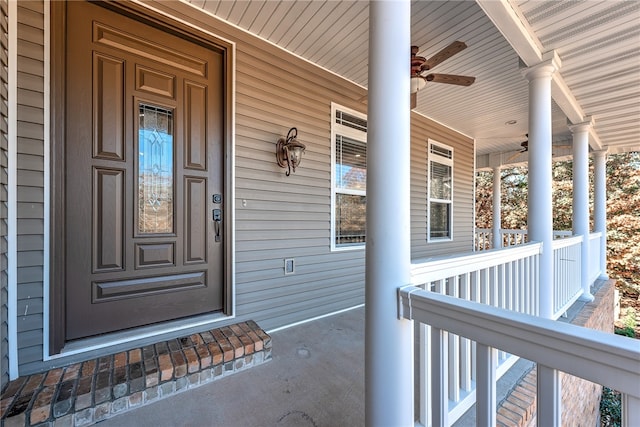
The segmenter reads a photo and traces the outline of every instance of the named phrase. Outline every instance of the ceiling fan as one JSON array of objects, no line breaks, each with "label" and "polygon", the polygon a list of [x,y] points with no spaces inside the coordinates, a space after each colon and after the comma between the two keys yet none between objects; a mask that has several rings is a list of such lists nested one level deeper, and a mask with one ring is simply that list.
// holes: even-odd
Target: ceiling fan
[{"label": "ceiling fan", "polygon": [[[506,161],[506,164],[510,162],[521,154],[527,152],[528,152],[528,134],[529,133],[525,134],[527,140],[521,141],[520,146],[523,148],[518,151],[517,151],[509,157]],[[556,149],[561,149],[572,148],[572,144],[567,144],[561,145],[557,144],[553,144],[553,148]]]},{"label": "ceiling fan", "polygon": [[528,134],[529,133],[525,134],[527,140],[521,142],[520,145],[522,149],[516,152],[511,156],[508,158],[506,162],[508,163],[519,155],[528,151]]},{"label": "ceiling fan", "polygon": [[455,41],[434,55],[427,59],[417,55],[419,48],[418,46],[411,46],[411,109],[415,108],[417,103],[417,92],[423,88],[427,82],[432,82],[452,84],[463,86],[469,86],[474,83],[475,77],[446,74],[436,74],[432,73],[424,74],[440,63],[453,56],[468,47],[463,41]]}]

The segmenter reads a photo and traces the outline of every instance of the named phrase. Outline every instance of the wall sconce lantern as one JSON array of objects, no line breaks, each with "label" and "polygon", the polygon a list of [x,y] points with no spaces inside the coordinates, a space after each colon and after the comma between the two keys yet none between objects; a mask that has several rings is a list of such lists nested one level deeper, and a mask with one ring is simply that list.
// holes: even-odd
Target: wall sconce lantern
[{"label": "wall sconce lantern", "polygon": [[277,141],[276,152],[276,156],[278,165],[283,168],[288,168],[285,176],[289,176],[292,169],[294,173],[301,161],[302,156],[307,146],[297,141],[297,128],[293,127],[289,131],[286,138],[281,138]]}]

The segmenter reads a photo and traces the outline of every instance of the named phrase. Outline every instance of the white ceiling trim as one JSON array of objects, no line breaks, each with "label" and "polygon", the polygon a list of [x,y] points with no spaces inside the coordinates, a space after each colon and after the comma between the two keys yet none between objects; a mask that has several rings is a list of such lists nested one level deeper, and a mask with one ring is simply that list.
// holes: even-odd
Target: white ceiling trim
[{"label": "white ceiling trim", "polygon": [[529,66],[539,63],[543,60],[542,46],[533,32],[524,22],[516,12],[516,8],[512,7],[508,0],[476,0],[476,2],[482,9],[495,26],[503,35],[526,65]]},{"label": "white ceiling trim", "polygon": [[[526,66],[533,66],[543,61],[542,45],[533,31],[527,24],[526,20],[517,13],[518,8],[513,7],[509,0],[475,0],[513,48]],[[560,69],[553,74],[552,83],[552,96],[554,100],[572,123],[580,123],[584,121],[585,113],[563,78]],[[601,140],[592,126],[590,132],[590,144],[594,150],[600,150],[602,146]]]}]

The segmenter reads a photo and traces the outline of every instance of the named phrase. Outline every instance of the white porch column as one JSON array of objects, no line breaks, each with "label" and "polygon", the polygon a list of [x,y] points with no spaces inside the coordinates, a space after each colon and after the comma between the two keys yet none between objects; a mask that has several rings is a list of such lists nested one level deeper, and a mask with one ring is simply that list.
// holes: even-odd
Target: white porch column
[{"label": "white porch column", "polygon": [[523,74],[529,82],[529,142],[528,225],[529,241],[543,242],[543,252],[540,258],[539,316],[546,318],[551,318],[553,314],[554,260],[552,248],[553,236],[552,189],[552,146],[551,85],[552,74],[559,68],[559,59],[553,52],[552,57],[535,66],[525,69]]},{"label": "white porch column", "polygon": [[590,230],[589,225],[589,131],[592,125],[592,119],[581,123],[569,126],[573,136],[573,235],[583,235],[583,241],[581,247],[581,284],[583,292],[580,299],[584,301],[593,301],[594,297],[590,292],[591,284],[589,281],[589,248],[590,244],[589,239]]},{"label": "white porch column", "polygon": [[[552,146],[551,83],[552,75],[560,66],[560,62],[555,53],[544,54],[543,62],[523,71],[529,83],[529,165],[528,200],[528,224],[529,240],[543,242],[543,247],[539,265],[539,316],[546,318],[552,318],[554,309],[554,259],[552,247],[553,238],[552,187]],[[560,389],[557,370],[538,365],[537,392],[538,397],[537,414],[538,425],[545,426],[560,425],[561,416]]]},{"label": "white porch column", "polygon": [[492,206],[493,210],[493,248],[496,249],[502,248],[503,244],[503,241],[501,233],[501,170],[500,166],[493,167],[493,202]]},{"label": "white porch column", "polygon": [[606,156],[607,152],[604,150],[602,151],[597,151],[593,153],[594,159],[594,232],[601,232],[600,257],[600,270],[601,272],[600,279],[604,280],[608,280],[607,269],[606,243],[607,241],[607,208],[606,179]]},{"label": "white porch column", "polygon": [[410,55],[410,1],[397,1],[376,1],[369,4],[368,140],[367,155],[368,170],[367,179],[366,255],[365,402],[365,420],[367,426],[414,426],[413,396],[413,322],[398,318],[398,289],[410,283],[410,92],[408,66]]}]

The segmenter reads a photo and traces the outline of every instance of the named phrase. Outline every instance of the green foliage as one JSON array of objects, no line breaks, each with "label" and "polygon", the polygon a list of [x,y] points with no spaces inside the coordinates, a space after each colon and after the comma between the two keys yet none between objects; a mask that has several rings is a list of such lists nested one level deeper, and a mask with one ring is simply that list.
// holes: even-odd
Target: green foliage
[{"label": "green foliage", "polygon": [[635,336],[635,330],[632,328],[627,327],[621,328],[615,327],[615,334],[628,337],[630,338],[634,338]]},{"label": "green foliage", "polygon": [[621,426],[621,398],[619,393],[604,386],[603,389],[600,403],[601,423],[601,427],[617,427]]},{"label": "green foliage", "polygon": [[615,327],[615,333],[619,335],[635,338],[635,330],[637,323],[637,313],[633,307],[627,307],[625,311],[625,315],[621,319],[622,327]]}]

